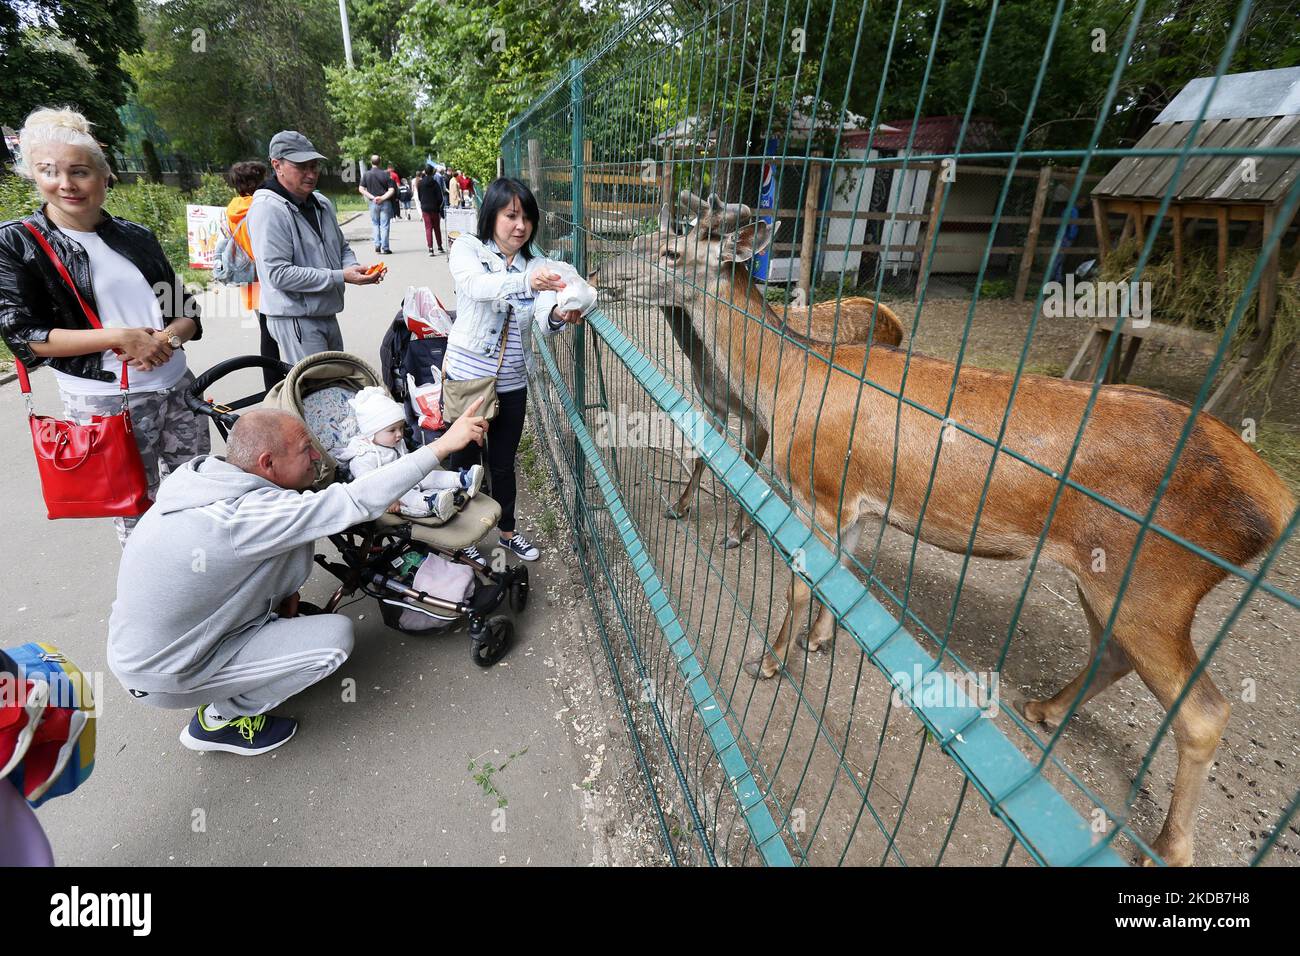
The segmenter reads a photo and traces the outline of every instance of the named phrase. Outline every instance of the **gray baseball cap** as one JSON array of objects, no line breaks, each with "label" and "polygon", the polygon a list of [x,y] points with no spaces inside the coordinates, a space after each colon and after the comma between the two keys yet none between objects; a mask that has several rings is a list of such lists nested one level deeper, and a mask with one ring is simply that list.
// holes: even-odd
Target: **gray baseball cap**
[{"label": "gray baseball cap", "polygon": [[302,133],[292,130],[284,130],[275,134],[270,141],[269,155],[271,159],[283,159],[299,163],[315,160],[326,160],[325,156],[317,151],[309,140]]}]

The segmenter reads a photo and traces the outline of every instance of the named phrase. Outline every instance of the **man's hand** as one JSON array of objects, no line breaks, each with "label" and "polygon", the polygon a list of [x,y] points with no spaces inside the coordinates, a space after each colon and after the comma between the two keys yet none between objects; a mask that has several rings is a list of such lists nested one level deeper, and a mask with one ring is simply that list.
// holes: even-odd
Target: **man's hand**
[{"label": "man's hand", "polygon": [[300,599],[300,592],[295,592],[286,598],[278,605],[276,613],[283,618],[292,618],[298,616]]},{"label": "man's hand", "polygon": [[400,501],[395,501],[386,509],[388,513],[395,514],[400,514]]},{"label": "man's hand", "polygon": [[440,460],[445,460],[451,454],[464,448],[472,442],[482,445],[488,426],[488,421],[476,414],[485,399],[479,398],[468,408],[466,412],[449,427],[445,434],[433,442],[434,451]]},{"label": "man's hand", "polygon": [[345,283],[361,285],[378,284],[385,276],[383,271],[372,274],[367,274],[367,267],[355,264],[344,268],[343,273]]}]

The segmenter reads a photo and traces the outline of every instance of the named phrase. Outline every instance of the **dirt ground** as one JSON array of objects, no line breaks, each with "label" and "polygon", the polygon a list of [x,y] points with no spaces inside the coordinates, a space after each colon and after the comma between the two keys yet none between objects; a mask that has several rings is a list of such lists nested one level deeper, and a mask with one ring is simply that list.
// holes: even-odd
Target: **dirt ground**
[{"label": "dirt ground", "polygon": [[[680,455],[663,447],[609,449],[620,492],[746,756],[769,794],[767,804],[795,860],[812,864],[1023,864],[1032,862],[906,707],[890,706],[889,683],[842,635],[830,654],[811,656],[794,647],[782,678],[756,684],[739,667],[775,630],[785,609],[785,568],[761,534],[728,552],[720,546],[729,519],[727,492],[707,474],[689,517],[673,522],[662,514],[687,477]],[[1300,718],[1296,698],[1300,613],[1269,595],[1255,595],[1208,666],[1210,675],[1234,708],[1203,794],[1197,828],[1197,864],[1242,865],[1250,860],[1293,799],[1300,776]],[[1084,817],[1098,804],[1123,815],[1139,839],[1154,840],[1169,805],[1176,759],[1172,737],[1164,736],[1139,787],[1133,785],[1164,712],[1138,678],[1132,674],[1081,710],[1065,728],[1045,776]],[[638,654],[653,679],[659,709],[719,860],[738,865],[759,860],[651,613],[637,605],[639,580],[623,560],[612,526],[599,535],[611,559],[611,585],[631,607]],[[999,728],[1031,758],[1041,753],[1047,737],[1028,738],[1005,714],[1021,698],[1052,695],[1085,664],[1089,630],[1067,572],[1044,560],[1035,573],[998,676]],[[946,632],[963,560],[892,529],[866,533],[856,557],[874,570],[873,594],[894,614],[898,608],[881,587],[908,598],[908,611],[939,634]],[[997,672],[1028,563],[971,559],[950,628],[949,649],[976,673]],[[965,360],[986,367],[1013,369],[1029,323],[1029,308],[998,301],[979,307]],[[1205,371],[1203,358],[1153,350],[1141,352],[1130,381],[1189,399]],[[918,351],[954,358],[969,304],[964,300],[929,301],[917,337]],[[1081,342],[1081,330],[1039,323],[1028,360],[1031,371],[1059,373]],[[1193,640],[1202,652],[1245,589],[1231,578],[1204,599],[1194,625]],[[682,794],[660,753],[660,796],[684,823],[673,831],[684,859],[700,859],[700,841],[682,806]],[[606,352],[603,398],[611,408],[647,409],[643,391]],[[669,338],[639,326],[626,330],[683,387],[690,379]],[[1300,543],[1292,541],[1267,578],[1282,592],[1300,594]],[[1300,863],[1300,823],[1292,819],[1265,860],[1269,866]],[[1298,421],[1294,388],[1286,387],[1270,416],[1284,423]],[[648,752],[657,741],[649,702],[641,700],[636,719]],[[1136,860],[1138,849],[1122,835],[1113,844],[1125,859]],[[620,663],[633,678],[630,647],[621,648]],[[908,302],[895,307],[909,321]]]}]

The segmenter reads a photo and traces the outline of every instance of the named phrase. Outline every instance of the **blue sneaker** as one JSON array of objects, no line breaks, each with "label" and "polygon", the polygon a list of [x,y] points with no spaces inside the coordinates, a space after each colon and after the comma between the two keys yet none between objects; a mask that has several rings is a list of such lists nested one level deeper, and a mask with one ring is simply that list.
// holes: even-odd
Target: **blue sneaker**
[{"label": "blue sneaker", "polygon": [[460,469],[460,476],[461,488],[469,499],[477,494],[481,487],[484,475],[484,470],[482,466],[477,464],[465,469]]},{"label": "blue sneaker", "polygon": [[263,715],[236,718],[227,722],[210,725],[203,719],[206,706],[199,709],[179,738],[184,747],[198,751],[221,751],[245,755],[258,755],[278,748],[294,736],[298,724],[294,719]]}]

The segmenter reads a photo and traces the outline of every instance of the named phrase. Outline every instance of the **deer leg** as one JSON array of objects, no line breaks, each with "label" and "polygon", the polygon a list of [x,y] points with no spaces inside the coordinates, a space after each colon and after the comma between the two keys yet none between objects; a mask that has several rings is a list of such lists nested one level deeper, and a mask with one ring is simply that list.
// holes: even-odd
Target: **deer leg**
[{"label": "deer leg", "polygon": [[1084,695],[1078,704],[1080,708],[1090,700],[1130,672],[1134,668],[1113,634],[1100,654],[1101,658],[1090,681],[1088,673],[1099,653],[1100,640],[1105,627],[1092,607],[1082,588],[1078,586],[1077,591],[1090,628],[1091,646],[1090,660],[1062,690],[1048,700],[1025,700],[1019,709],[1023,717],[1034,723],[1044,723],[1055,732],[1078,693],[1083,689]]},{"label": "deer leg", "polygon": [[769,679],[779,671],[792,630],[800,625],[807,612],[812,596],[811,588],[795,574],[791,573],[787,596],[787,610],[783,623],[773,644],[770,652],[760,652],[758,656],[744,662],[744,670],[754,679]]},{"label": "deer leg", "polygon": [[670,506],[665,513],[666,517],[675,520],[686,517],[689,513],[692,501],[697,491],[705,465],[704,459],[697,457],[694,462],[692,473],[685,488],[676,503]]},{"label": "deer leg", "polygon": [[[1231,706],[1204,672],[1182,702],[1172,722],[1178,757],[1174,791],[1163,827],[1153,846],[1167,865],[1186,866],[1193,863],[1195,820],[1206,775],[1230,716]],[[1144,633],[1122,642],[1141,679],[1168,711],[1198,665],[1198,657],[1190,639],[1190,613],[1180,628],[1163,633]]]},{"label": "deer leg", "polygon": [[[757,415],[742,413],[742,423],[745,433],[745,447],[751,459],[751,465],[756,467],[760,464],[769,439],[768,431]],[[724,549],[735,549],[753,532],[753,524],[743,509],[738,507],[737,514],[724,541]]]},{"label": "deer leg", "polygon": [[[836,622],[833,612],[824,605],[819,612],[816,620],[809,634],[798,639],[799,645],[811,653],[820,653],[831,640]],[[851,563],[863,531],[864,519],[857,519],[841,533],[839,552],[841,563],[851,569]]]}]

